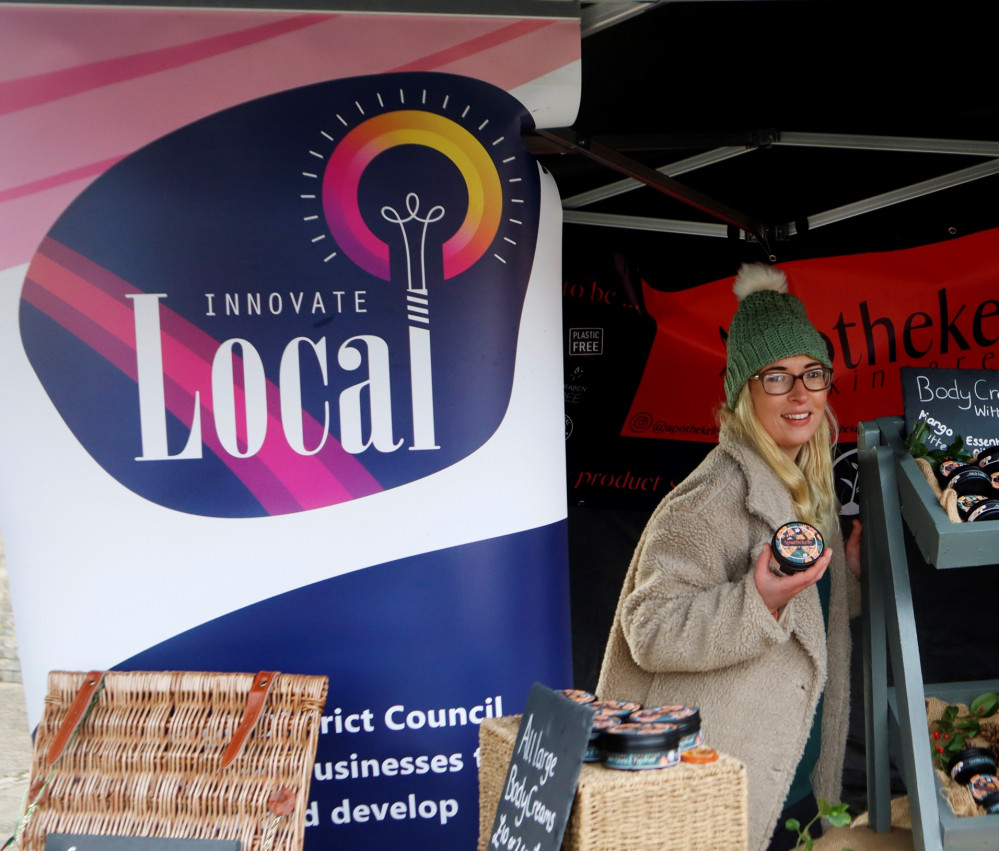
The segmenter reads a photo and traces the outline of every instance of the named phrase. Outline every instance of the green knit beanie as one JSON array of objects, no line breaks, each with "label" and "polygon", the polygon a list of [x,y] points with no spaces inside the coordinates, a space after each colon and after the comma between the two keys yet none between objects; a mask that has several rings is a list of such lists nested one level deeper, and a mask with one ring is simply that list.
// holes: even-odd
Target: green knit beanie
[{"label": "green knit beanie", "polygon": [[762,368],[779,360],[799,355],[807,355],[831,369],[832,364],[827,347],[822,337],[808,319],[803,303],[796,297],[787,292],[787,283],[784,273],[778,269],[761,264],[742,264],[732,288],[740,303],[730,325],[727,341],[727,363],[725,381],[726,400],[729,407],[733,409],[742,386]]}]

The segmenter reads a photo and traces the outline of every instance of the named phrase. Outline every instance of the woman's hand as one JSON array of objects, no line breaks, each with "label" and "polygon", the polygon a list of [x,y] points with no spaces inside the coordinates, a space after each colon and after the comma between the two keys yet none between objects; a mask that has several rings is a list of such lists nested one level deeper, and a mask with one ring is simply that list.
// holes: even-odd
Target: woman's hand
[{"label": "woman's hand", "polygon": [[[775,574],[770,567],[772,556],[770,545],[765,545],[756,561],[754,578],[757,589],[767,608],[777,617],[785,605],[799,593],[819,580],[828,568],[833,551],[827,547],[815,564],[803,571],[791,575]],[[850,535],[852,540],[856,535]]]},{"label": "woman's hand", "polygon": [[862,525],[859,519],[854,519],[852,529],[849,537],[844,544],[844,554],[846,565],[850,571],[857,579],[861,579],[861,561],[860,556],[861,550],[860,543],[861,539]]}]

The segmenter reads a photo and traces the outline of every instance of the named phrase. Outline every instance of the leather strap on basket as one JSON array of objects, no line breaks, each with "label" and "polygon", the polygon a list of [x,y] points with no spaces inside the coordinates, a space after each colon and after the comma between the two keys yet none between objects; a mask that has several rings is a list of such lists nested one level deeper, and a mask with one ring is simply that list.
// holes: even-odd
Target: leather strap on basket
[{"label": "leather strap on basket", "polygon": [[222,757],[220,768],[224,769],[240,755],[245,746],[247,738],[257,723],[259,716],[279,672],[273,671],[262,671],[255,675],[252,686],[247,696],[245,712],[242,719]]},{"label": "leather strap on basket", "polygon": [[85,717],[103,683],[106,672],[102,671],[92,671],[87,674],[81,687],[75,697],[66,716],[56,734],[50,746],[46,756],[45,764],[47,768],[52,767],[59,760],[68,744]]}]

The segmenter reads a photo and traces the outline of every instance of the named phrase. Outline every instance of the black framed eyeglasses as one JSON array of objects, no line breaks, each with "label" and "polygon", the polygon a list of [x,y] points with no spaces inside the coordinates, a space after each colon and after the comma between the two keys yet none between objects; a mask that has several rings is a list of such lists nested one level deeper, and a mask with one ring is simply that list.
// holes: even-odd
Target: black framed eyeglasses
[{"label": "black framed eyeglasses", "polygon": [[782,371],[765,372],[751,376],[751,379],[760,381],[765,393],[769,395],[785,395],[791,392],[795,382],[800,379],[806,390],[816,392],[828,389],[831,383],[832,370],[826,367],[814,367],[801,374],[794,374]]}]

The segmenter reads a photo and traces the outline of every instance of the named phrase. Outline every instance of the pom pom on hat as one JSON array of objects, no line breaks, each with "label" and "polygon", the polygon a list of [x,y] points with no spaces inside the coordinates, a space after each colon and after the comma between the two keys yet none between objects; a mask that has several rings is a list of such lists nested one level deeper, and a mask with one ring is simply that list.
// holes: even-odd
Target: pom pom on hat
[{"label": "pom pom on hat", "polygon": [[788,293],[788,288],[786,276],[781,270],[761,264],[743,264],[740,268],[733,286],[733,291],[740,302],[747,296],[755,292],[766,290],[771,290],[782,293]]},{"label": "pom pom on hat", "polygon": [[808,318],[801,300],[787,292],[787,279],[781,270],[761,264],[742,264],[733,286],[739,305],[730,325],[727,342],[727,363],[725,381],[726,401],[733,409],[742,386],[761,369],[784,358],[805,355],[830,368],[832,364],[826,344]]}]

